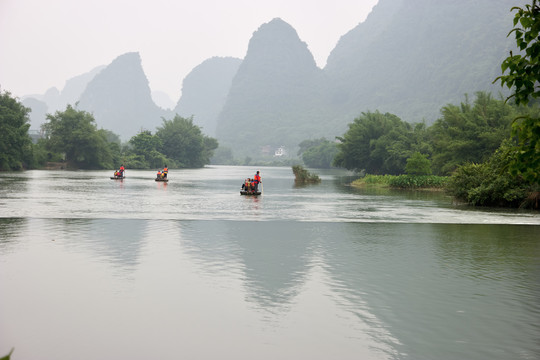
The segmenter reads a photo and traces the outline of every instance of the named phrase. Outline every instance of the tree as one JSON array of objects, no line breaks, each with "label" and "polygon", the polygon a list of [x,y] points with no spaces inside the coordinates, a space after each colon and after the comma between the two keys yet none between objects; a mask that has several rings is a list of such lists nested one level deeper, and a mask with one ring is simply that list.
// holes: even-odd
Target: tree
[{"label": "tree", "polygon": [[419,152],[415,152],[411,157],[407,159],[405,170],[407,174],[412,175],[431,175],[432,171],[431,170],[431,163],[427,156]]},{"label": "tree", "polygon": [[[528,105],[531,99],[540,98],[540,5],[534,0],[523,7],[513,7],[511,11],[517,10],[513,22],[514,27],[508,35],[514,34],[517,46],[521,54],[511,54],[501,64],[502,73],[509,73],[496,78],[494,82],[501,80],[501,86],[506,85],[509,89],[514,88],[513,93],[508,99],[513,99],[516,104]],[[510,163],[509,168],[514,175],[519,174],[532,183],[540,184],[540,117],[527,115],[515,119],[512,125],[512,135],[518,139],[513,152],[513,159]]]},{"label": "tree", "polygon": [[302,160],[308,167],[317,168],[330,168],[334,158],[338,151],[336,144],[324,138],[314,140],[307,140],[303,141],[299,144],[300,148],[298,154],[302,156]]},{"label": "tree", "polygon": [[309,149],[320,145],[326,141],[329,141],[323,137],[324,138],[314,139],[315,140],[310,139],[302,141],[299,145],[299,149],[297,153],[298,156],[302,156],[303,153]]},{"label": "tree", "polygon": [[47,114],[47,121],[43,126],[47,139],[46,146],[52,151],[65,154],[65,159],[69,167],[89,169],[94,168],[112,168],[114,165],[111,151],[106,139],[107,133],[103,131],[98,131],[93,116],[89,113],[85,111],[75,109],[71,105],[67,105],[66,110],[62,112],[58,111],[53,115]]},{"label": "tree", "polygon": [[376,174],[399,174],[404,172],[406,160],[410,155],[415,141],[414,133],[411,125],[402,121],[395,115],[388,113],[383,114],[377,111],[364,113],[351,124],[349,124],[349,130],[341,137],[336,137],[340,142],[337,146],[339,151],[334,160],[334,165],[353,170],[365,170],[369,173]]},{"label": "tree", "polygon": [[15,98],[8,92],[5,91],[0,94],[0,170],[19,170],[24,167],[28,167],[32,160],[32,143],[27,131],[30,127],[28,115],[31,109],[25,107]]},{"label": "tree", "polygon": [[483,92],[478,92],[473,105],[469,104],[468,97],[460,106],[449,104],[441,109],[442,118],[438,119],[429,129],[429,134],[432,146],[432,161],[435,174],[448,175],[460,165],[470,162],[476,163],[486,161],[509,135],[511,122],[516,113],[515,108],[501,100],[494,99],[490,94]]},{"label": "tree", "polygon": [[459,166],[450,179],[447,189],[449,193],[458,199],[463,200],[473,205],[480,206],[530,207],[534,208],[538,208],[538,204],[532,195],[531,186],[523,178],[514,176],[504,170],[512,159],[508,155],[512,148],[509,140],[506,140],[496,152],[485,162],[479,164],[469,163]]},{"label": "tree", "polygon": [[187,119],[176,115],[172,120],[163,119],[163,125],[157,129],[156,135],[162,140],[162,153],[168,157],[174,160],[182,167],[194,168],[201,167],[209,163],[214,151],[218,146],[217,140],[203,135],[200,127],[194,125],[192,118]]},{"label": "tree", "polygon": [[167,164],[172,167],[175,166],[174,162],[166,157],[161,151],[163,146],[161,139],[156,135],[152,135],[151,131],[145,130],[134,136],[129,141],[130,149],[127,150],[126,166],[139,169],[160,168]]}]

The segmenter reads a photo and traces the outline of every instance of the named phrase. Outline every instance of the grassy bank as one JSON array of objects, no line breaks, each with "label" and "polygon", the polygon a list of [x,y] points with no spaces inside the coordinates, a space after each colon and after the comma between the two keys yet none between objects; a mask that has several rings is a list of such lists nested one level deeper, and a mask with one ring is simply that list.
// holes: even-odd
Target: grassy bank
[{"label": "grassy bank", "polygon": [[374,187],[383,187],[405,189],[420,189],[443,190],[448,183],[449,177],[429,175],[416,176],[412,175],[368,175],[354,181],[353,181],[351,185],[357,187],[373,186]]}]

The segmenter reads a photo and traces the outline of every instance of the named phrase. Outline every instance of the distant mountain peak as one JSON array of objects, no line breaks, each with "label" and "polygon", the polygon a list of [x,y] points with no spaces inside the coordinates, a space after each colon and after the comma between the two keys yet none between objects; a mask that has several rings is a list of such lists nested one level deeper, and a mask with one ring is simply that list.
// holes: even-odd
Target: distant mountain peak
[{"label": "distant mountain peak", "polygon": [[98,73],[88,84],[80,99],[79,108],[92,112],[99,127],[112,131],[121,136],[125,141],[142,129],[155,131],[156,126],[160,125],[161,119],[166,113],[153,102],[148,81],[143,69],[141,58],[138,52],[131,52],[119,56],[115,59],[105,68]]}]

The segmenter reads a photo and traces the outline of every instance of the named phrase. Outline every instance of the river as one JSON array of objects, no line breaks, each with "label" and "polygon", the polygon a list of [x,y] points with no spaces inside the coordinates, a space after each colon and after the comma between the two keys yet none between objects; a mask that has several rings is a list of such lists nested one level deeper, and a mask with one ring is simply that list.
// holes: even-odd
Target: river
[{"label": "river", "polygon": [[[154,171],[126,170],[126,180],[110,180],[113,171],[30,171],[0,174],[0,358],[14,348],[12,360],[131,359],[322,359],[476,360],[540,359],[540,213],[507,209],[482,209],[458,205],[442,193],[356,189],[348,186],[353,177],[342,170],[316,171],[323,178],[321,184],[296,187],[290,167],[245,167],[209,166],[202,169],[169,171],[169,183],[153,182]],[[256,197],[239,196],[243,178],[252,177],[256,170],[261,170],[263,195]]]}]

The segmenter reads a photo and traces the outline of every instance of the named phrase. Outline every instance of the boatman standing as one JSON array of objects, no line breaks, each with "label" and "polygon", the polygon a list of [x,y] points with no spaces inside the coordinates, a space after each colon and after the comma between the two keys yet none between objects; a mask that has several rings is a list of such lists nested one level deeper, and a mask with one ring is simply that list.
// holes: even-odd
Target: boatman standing
[{"label": "boatman standing", "polygon": [[260,173],[258,170],[255,175],[253,181],[254,179],[254,191],[257,192],[258,192],[258,184],[262,182],[261,180]]}]

